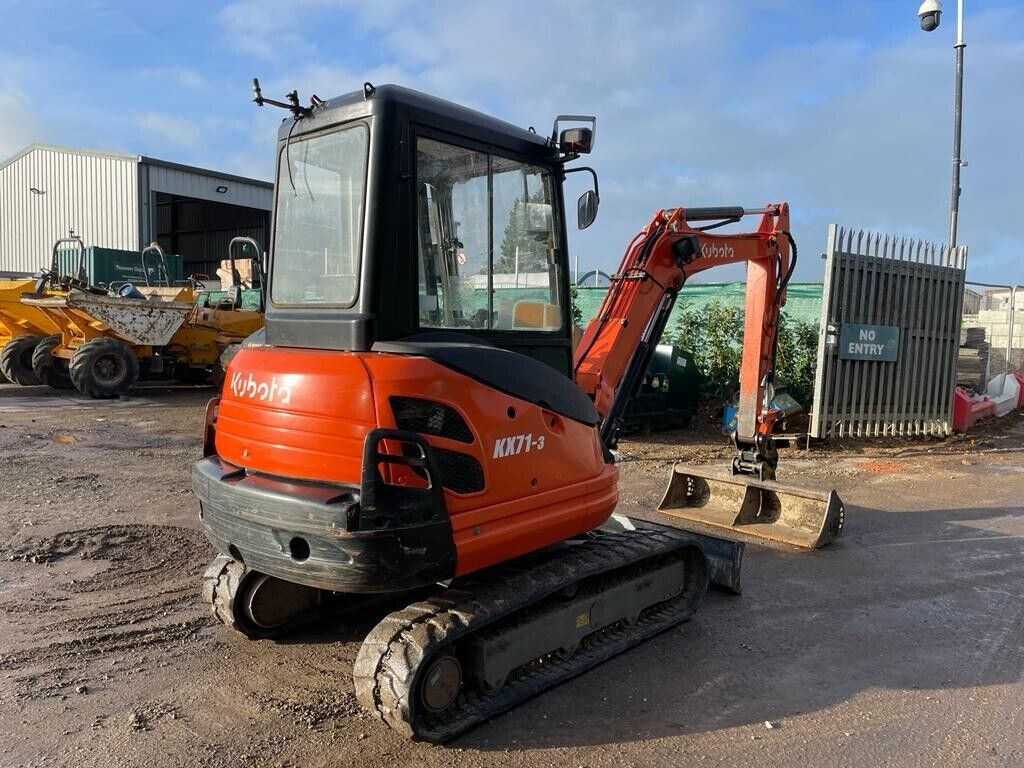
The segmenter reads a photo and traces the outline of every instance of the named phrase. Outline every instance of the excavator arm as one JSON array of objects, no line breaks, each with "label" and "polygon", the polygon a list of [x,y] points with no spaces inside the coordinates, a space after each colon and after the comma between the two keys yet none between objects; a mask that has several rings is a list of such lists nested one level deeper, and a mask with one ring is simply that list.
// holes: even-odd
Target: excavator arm
[{"label": "excavator arm", "polygon": [[[747,263],[745,320],[740,375],[740,400],[734,441],[738,452],[733,464],[733,473],[752,474],[762,479],[774,479],[776,458],[770,437],[775,415],[770,408],[779,313],[785,301],[785,288],[795,262],[795,247],[789,232],[789,206],[781,202],[756,209],[733,207],[659,210],[629,245],[594,321],[589,324],[577,350],[574,367],[577,384],[593,399],[602,418],[601,433],[605,444],[612,448],[622,413],[638,386],[664,330],[679,291],[689,276],[724,264]],[[750,215],[761,215],[754,232],[716,235],[708,231]],[[700,228],[695,222],[716,222]]]},{"label": "excavator arm", "polygon": [[[601,437],[606,447],[613,447],[620,417],[644,374],[668,320],[679,291],[689,276],[720,265],[742,263],[748,265],[737,428],[732,437],[737,451],[729,472],[709,471],[705,468],[676,465],[658,510],[679,520],[682,528],[766,545],[812,549],[825,545],[841,533],[846,513],[836,491],[809,491],[775,482],[777,455],[771,437],[775,414],[771,407],[779,316],[796,259],[796,246],[789,232],[789,208],[785,202],[758,209],[728,208],[678,208],[659,211],[629,245],[595,319],[588,326],[575,355],[575,380],[593,400],[601,417]],[[754,232],[715,235],[709,231],[749,215],[761,216]]]}]

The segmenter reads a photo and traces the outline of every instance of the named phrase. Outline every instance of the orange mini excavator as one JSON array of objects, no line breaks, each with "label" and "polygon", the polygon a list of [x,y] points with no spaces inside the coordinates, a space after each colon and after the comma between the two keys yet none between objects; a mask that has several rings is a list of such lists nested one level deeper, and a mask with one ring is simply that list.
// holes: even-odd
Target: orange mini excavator
[{"label": "orange mini excavator", "polygon": [[[592,169],[566,166],[592,148],[596,119],[562,115],[548,138],[410,89],[366,84],[360,92],[303,106],[294,91],[282,103],[264,98],[254,80],[255,101],[291,111],[281,128],[265,328],[247,341],[230,362],[222,393],[207,409],[203,459],[192,470],[204,530],[221,552],[205,576],[204,595],[220,621],[252,638],[280,636],[330,603],[338,610],[360,604],[359,595],[409,592],[410,605],[385,617],[363,642],[354,669],[357,697],[378,718],[410,737],[440,742],[692,616],[710,581],[737,590],[743,537],[817,547],[840,532],[843,510],[835,495],[795,491],[774,483],[770,401],[776,327],[794,257],[786,203],[758,208],[660,210],[630,245],[605,300],[573,356],[563,182],[569,173],[589,172],[594,185],[578,199],[578,225],[588,227],[598,213],[597,177]],[[613,448],[619,415],[642,376],[686,276],[720,263],[747,263],[748,295],[736,461],[717,477],[677,467],[662,507],[672,525],[607,524],[619,498]],[[760,215],[758,230],[749,234],[706,234],[747,214]]]}]

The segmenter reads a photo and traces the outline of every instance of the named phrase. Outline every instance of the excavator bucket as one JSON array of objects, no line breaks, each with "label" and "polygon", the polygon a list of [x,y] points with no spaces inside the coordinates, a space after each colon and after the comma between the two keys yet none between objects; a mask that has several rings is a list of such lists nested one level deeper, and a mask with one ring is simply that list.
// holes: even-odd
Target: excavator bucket
[{"label": "excavator bucket", "polygon": [[816,549],[830,542],[841,533],[844,522],[844,506],[834,489],[824,492],[797,488],[774,481],[762,481],[742,475],[733,475],[727,470],[677,464],[658,510],[680,520],[679,527],[720,537],[785,549]]}]

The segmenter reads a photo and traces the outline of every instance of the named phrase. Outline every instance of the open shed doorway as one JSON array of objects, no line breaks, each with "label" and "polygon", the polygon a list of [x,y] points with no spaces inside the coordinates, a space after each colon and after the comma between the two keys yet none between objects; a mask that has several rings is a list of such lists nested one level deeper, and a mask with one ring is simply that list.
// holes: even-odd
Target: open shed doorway
[{"label": "open shed doorway", "polygon": [[259,243],[263,251],[267,251],[270,226],[270,212],[262,209],[156,192],[154,198],[156,240],[167,253],[181,254],[184,275],[205,275],[215,280],[222,260],[228,258],[228,246],[233,237],[250,236]]}]

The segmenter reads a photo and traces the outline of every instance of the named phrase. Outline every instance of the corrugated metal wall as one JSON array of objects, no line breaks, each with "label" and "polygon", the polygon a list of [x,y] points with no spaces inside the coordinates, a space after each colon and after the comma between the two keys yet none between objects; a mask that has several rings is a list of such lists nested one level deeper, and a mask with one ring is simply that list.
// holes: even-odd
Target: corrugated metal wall
[{"label": "corrugated metal wall", "polygon": [[[72,228],[90,245],[129,250],[137,250],[139,241],[137,164],[133,158],[37,147],[0,169],[0,273],[15,272],[31,273],[50,262],[52,244]],[[43,194],[29,191],[34,187]]]},{"label": "corrugated metal wall", "polygon": [[[153,220],[148,209],[152,201],[152,193],[161,193],[240,206],[268,211],[272,209],[273,193],[271,188],[232,177],[203,172],[199,169],[174,168],[144,161],[140,173],[143,187],[140,199],[145,207],[146,225]],[[220,193],[216,191],[218,187],[226,188],[226,192]],[[153,237],[152,232],[146,231],[147,240]]]},{"label": "corrugated metal wall", "polygon": [[265,247],[269,228],[269,215],[273,202],[273,191],[270,186],[234,176],[196,168],[179,167],[144,158],[140,170],[143,231],[146,242],[157,238],[163,247],[184,256],[186,274],[199,273],[215,276],[221,260],[227,257],[227,243],[236,235],[252,236]]}]

